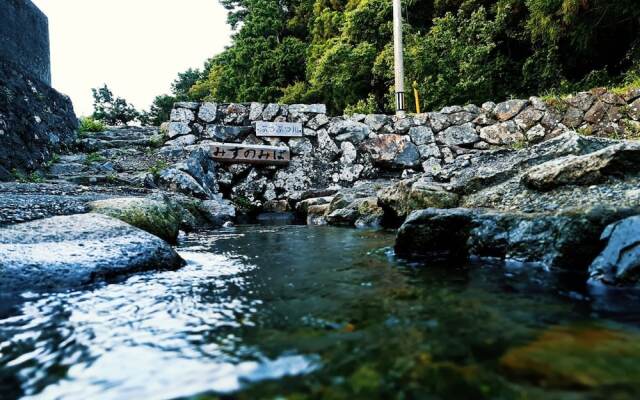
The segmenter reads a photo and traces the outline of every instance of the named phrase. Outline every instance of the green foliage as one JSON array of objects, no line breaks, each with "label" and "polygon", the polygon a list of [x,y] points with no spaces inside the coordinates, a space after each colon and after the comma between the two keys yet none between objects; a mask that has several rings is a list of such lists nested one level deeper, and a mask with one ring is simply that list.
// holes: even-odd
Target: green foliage
[{"label": "green foliage", "polygon": [[160,174],[161,171],[169,167],[169,165],[166,161],[162,160],[158,160],[157,162],[148,169],[148,172],[152,174],[154,178],[158,178]]},{"label": "green foliage", "polygon": [[168,95],[160,95],[155,97],[154,101],[150,107],[149,111],[145,111],[140,114],[139,119],[144,126],[159,126],[164,122],[169,120],[171,111],[176,100],[176,97]]},{"label": "green foliage", "polygon": [[[474,103],[547,92],[566,93],[596,86],[623,86],[630,83],[623,75],[640,77],[640,8],[634,0],[405,0],[403,4],[404,17],[406,86],[417,80],[423,109],[434,109],[444,105]],[[220,0],[230,12],[228,22],[236,30],[232,45],[209,61],[197,81],[188,91],[188,98],[224,101],[301,102],[324,102],[332,113],[361,110],[388,111],[393,110],[392,2],[384,0]],[[409,90],[407,104],[413,108],[413,95]],[[198,74],[188,73],[185,82]]]},{"label": "green foliage", "polygon": [[102,88],[93,88],[92,92],[94,100],[94,111],[92,118],[108,125],[126,125],[130,122],[134,121],[139,115],[135,108],[124,99],[119,97],[115,97],[106,84]]},{"label": "green foliage", "polygon": [[79,120],[79,125],[78,132],[83,135],[90,133],[97,133],[105,131],[106,127],[104,123],[91,117],[81,117]]},{"label": "green foliage", "polygon": [[39,171],[34,171],[29,174],[26,174],[20,171],[14,169],[11,171],[14,178],[17,182],[24,183],[40,183],[44,182],[44,178]]},{"label": "green foliage", "polygon": [[106,161],[105,157],[96,152],[88,153],[84,161],[85,166],[86,165],[90,165],[94,163]]}]

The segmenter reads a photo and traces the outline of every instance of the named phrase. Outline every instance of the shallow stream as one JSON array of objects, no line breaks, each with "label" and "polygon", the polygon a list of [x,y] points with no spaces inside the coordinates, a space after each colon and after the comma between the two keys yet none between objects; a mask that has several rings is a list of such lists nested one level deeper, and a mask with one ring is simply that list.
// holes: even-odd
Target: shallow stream
[{"label": "shallow stream", "polygon": [[288,226],[247,226],[191,235],[178,248],[189,265],[178,271],[148,273],[78,291],[52,294],[27,294],[0,307],[0,399],[170,399],[174,398],[401,399],[640,399],[640,292],[632,290],[605,291],[584,286],[578,277],[534,269],[484,263],[428,265],[407,263],[393,257],[393,233],[324,227]]}]

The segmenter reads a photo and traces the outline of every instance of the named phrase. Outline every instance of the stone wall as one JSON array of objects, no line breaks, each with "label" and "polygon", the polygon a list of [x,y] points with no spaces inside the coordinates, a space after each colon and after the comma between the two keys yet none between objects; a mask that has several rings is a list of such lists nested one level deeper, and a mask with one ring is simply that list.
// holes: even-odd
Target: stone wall
[{"label": "stone wall", "polygon": [[51,86],[50,55],[48,21],[46,16],[29,0],[3,0],[0,6],[0,61],[9,62],[18,65],[35,77]]},{"label": "stone wall", "polygon": [[[207,144],[217,142],[255,144],[287,145],[293,157],[288,166],[260,166],[241,164],[200,163],[199,173],[193,174],[193,161],[181,164],[177,169],[195,179],[209,193],[219,190],[228,197],[256,207],[264,207],[279,201],[299,200],[307,190],[331,187],[351,187],[358,181],[409,176],[420,173],[429,176],[437,176],[445,165],[460,162],[474,154],[502,147],[521,147],[555,137],[569,130],[576,130],[580,133],[612,136],[640,132],[640,89],[621,96],[598,89],[549,103],[535,97],[525,100],[510,100],[498,104],[486,103],[479,107],[474,105],[446,107],[439,111],[399,118],[385,115],[361,115],[328,117],[324,105],[176,103],[167,128],[167,140],[161,153],[168,157],[183,160],[196,150],[203,149],[206,158]],[[256,121],[299,122],[304,125],[303,138],[260,138],[255,135]],[[174,168],[167,180],[175,180],[177,172]],[[203,170],[209,177],[206,181],[201,177]]]},{"label": "stone wall", "polygon": [[68,149],[74,144],[77,121],[70,98],[62,95],[44,83],[14,65],[0,62],[0,180],[11,180],[13,169],[25,172],[39,168],[52,159],[54,153],[60,153]]}]

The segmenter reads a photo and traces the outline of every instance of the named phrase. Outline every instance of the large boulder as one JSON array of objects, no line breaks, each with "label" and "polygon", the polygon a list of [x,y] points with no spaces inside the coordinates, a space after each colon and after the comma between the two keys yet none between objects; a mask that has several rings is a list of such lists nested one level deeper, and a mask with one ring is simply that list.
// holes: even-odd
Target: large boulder
[{"label": "large boulder", "polygon": [[596,281],[600,281],[609,284],[637,284],[640,279],[640,216],[633,216],[609,225],[604,231],[601,236],[601,240],[607,243],[606,247],[603,251],[594,261],[589,268],[590,278]]},{"label": "large boulder", "polygon": [[601,150],[581,156],[570,155],[541,164],[528,170],[523,177],[523,183],[531,188],[539,190],[550,190],[563,185],[590,185],[602,182],[609,176],[636,173],[640,170],[640,143],[629,142],[612,145]]},{"label": "large boulder", "polygon": [[17,291],[57,290],[77,287],[104,279],[137,272],[156,269],[176,269],[183,265],[183,261],[168,244],[159,238],[116,219],[103,215],[92,213],[68,216],[61,216],[10,226],[0,230],[0,292]]},{"label": "large boulder", "polygon": [[182,217],[184,210],[178,209],[167,202],[147,198],[135,197],[123,197],[94,201],[89,204],[91,211],[113,217],[146,231],[167,241],[172,243],[176,242],[182,222]]},{"label": "large boulder", "polygon": [[597,151],[612,144],[612,140],[581,136],[574,132],[568,132],[550,140],[520,150],[510,149],[503,149],[486,151],[467,157],[459,157],[453,162],[445,166],[435,176],[438,181],[447,182],[449,189],[457,193],[468,194],[505,181],[533,166],[567,155],[581,155]]},{"label": "large boulder", "polygon": [[378,192],[378,202],[385,212],[385,215],[390,217],[395,220],[404,220],[412,211],[430,208],[453,208],[458,206],[459,198],[457,194],[446,191],[442,185],[413,177],[412,179],[403,180]]},{"label": "large boulder", "polygon": [[482,209],[427,209],[412,213],[399,230],[396,242],[396,252],[402,256],[464,258],[471,256],[499,258],[542,265],[546,267],[556,267],[584,271],[601,250],[602,246],[598,240],[602,231],[608,224],[636,213],[637,209],[596,208],[576,210],[566,210],[556,213],[532,213],[504,212]]}]

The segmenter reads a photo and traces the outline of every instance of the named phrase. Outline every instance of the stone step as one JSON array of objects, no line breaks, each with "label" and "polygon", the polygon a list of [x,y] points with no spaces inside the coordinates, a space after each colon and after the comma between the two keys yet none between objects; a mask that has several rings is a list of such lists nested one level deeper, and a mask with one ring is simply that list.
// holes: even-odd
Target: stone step
[{"label": "stone step", "polygon": [[94,152],[105,149],[120,148],[151,147],[154,142],[150,138],[134,139],[127,139],[105,140],[91,138],[88,138],[80,140],[80,148],[86,152]]}]

